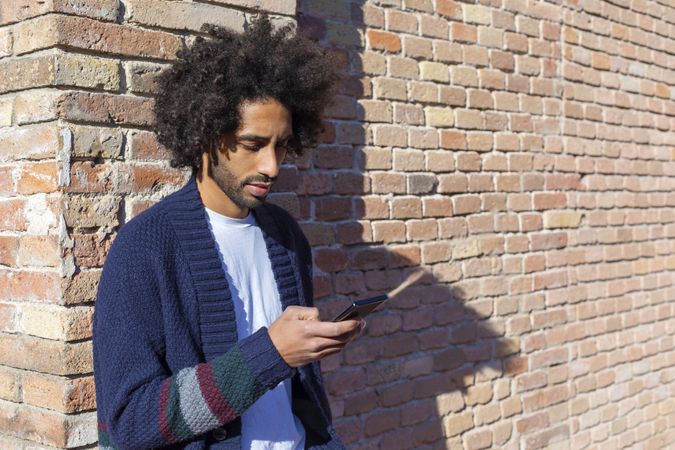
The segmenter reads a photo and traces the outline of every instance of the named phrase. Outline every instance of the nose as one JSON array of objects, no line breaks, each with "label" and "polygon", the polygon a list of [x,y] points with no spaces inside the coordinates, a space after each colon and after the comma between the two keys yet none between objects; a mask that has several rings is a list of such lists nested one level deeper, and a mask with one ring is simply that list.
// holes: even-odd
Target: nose
[{"label": "nose", "polygon": [[258,152],[258,172],[270,178],[274,178],[278,177],[280,166],[284,155],[279,155],[274,146],[270,144],[265,147]]}]

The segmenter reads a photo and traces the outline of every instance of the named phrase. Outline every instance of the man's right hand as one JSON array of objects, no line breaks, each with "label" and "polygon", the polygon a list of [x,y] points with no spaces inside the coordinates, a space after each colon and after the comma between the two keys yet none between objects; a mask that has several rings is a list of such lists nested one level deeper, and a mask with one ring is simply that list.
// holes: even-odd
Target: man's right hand
[{"label": "man's right hand", "polygon": [[312,307],[288,306],[281,316],[270,325],[268,330],[271,340],[286,363],[291,367],[299,367],[338,352],[348,343],[360,336],[365,326],[363,319],[349,320],[338,322],[320,322],[318,309]]}]

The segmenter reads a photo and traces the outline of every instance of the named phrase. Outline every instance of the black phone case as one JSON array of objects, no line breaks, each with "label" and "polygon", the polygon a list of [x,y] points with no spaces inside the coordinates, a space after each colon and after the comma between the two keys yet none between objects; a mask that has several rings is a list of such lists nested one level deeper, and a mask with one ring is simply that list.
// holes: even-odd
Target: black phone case
[{"label": "black phone case", "polygon": [[388,296],[385,294],[374,297],[355,301],[337,316],[333,320],[333,322],[348,320],[358,317],[364,318],[369,313],[379,306],[382,303],[388,299]]}]

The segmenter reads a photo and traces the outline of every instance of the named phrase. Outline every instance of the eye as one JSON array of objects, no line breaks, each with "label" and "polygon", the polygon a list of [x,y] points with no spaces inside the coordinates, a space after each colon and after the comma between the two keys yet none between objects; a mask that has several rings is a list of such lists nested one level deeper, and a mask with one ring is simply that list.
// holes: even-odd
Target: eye
[{"label": "eye", "polygon": [[263,147],[258,144],[253,144],[243,143],[241,144],[244,149],[250,152],[257,152]]}]

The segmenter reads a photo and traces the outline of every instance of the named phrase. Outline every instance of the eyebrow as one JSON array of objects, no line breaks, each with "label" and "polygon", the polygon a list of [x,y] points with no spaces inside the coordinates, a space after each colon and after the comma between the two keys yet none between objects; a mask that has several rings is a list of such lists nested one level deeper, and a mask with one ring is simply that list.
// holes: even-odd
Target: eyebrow
[{"label": "eyebrow", "polygon": [[[270,140],[270,138],[268,137],[250,134],[246,134],[237,137],[238,140],[244,140],[260,142],[266,142]],[[289,134],[279,139],[279,141],[284,141],[288,140],[292,137],[292,133]]]}]

